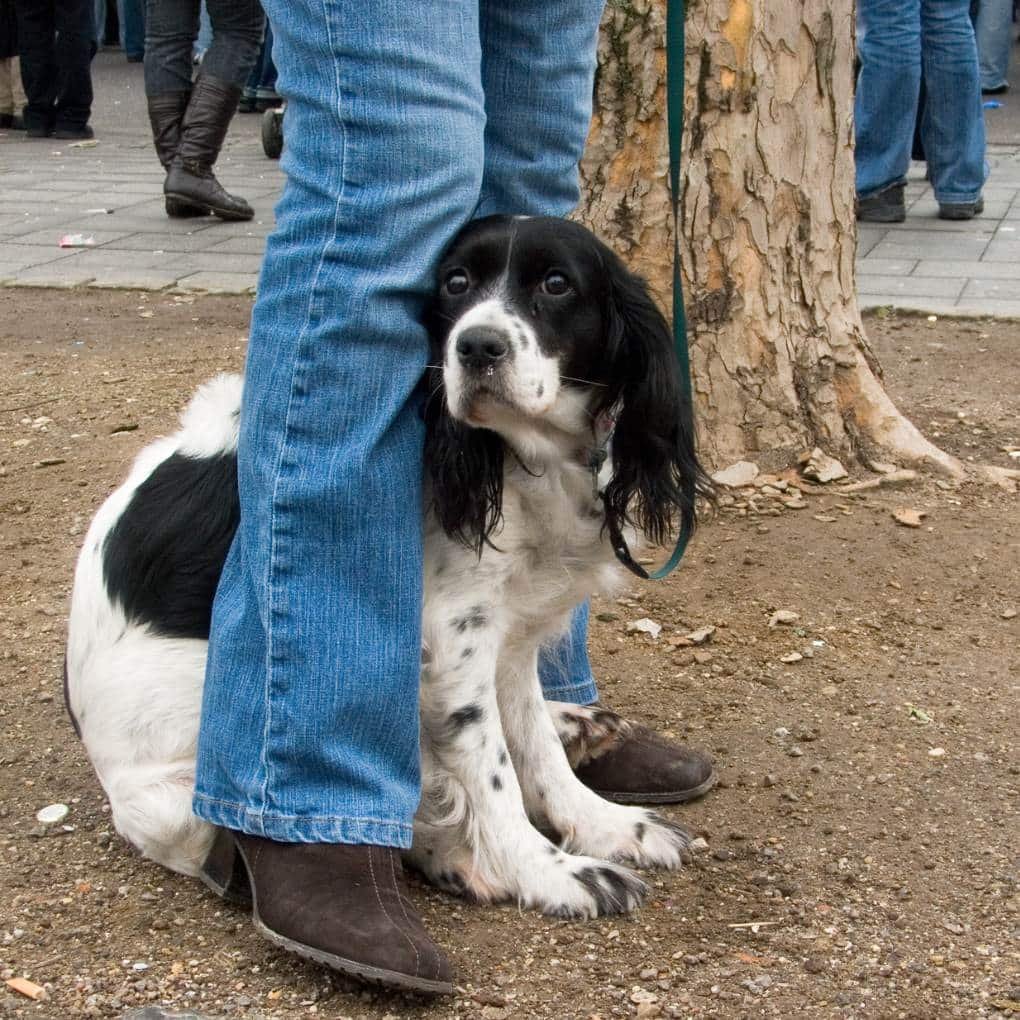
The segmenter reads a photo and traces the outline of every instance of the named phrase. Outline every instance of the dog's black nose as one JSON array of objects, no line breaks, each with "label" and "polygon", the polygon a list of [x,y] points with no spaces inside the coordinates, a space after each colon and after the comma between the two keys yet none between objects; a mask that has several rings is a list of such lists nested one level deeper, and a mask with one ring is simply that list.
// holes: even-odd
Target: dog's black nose
[{"label": "dog's black nose", "polygon": [[456,352],[461,363],[468,368],[490,368],[508,355],[509,346],[503,335],[495,329],[483,326],[467,328],[456,340]]}]

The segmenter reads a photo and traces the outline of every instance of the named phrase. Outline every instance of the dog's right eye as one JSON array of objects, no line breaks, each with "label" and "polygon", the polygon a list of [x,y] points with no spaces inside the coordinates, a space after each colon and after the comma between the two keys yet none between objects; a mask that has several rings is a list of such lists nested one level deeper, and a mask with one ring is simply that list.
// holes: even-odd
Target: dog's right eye
[{"label": "dog's right eye", "polygon": [[450,272],[445,279],[443,286],[444,290],[451,296],[457,296],[466,293],[470,286],[470,281],[465,271],[457,269]]}]

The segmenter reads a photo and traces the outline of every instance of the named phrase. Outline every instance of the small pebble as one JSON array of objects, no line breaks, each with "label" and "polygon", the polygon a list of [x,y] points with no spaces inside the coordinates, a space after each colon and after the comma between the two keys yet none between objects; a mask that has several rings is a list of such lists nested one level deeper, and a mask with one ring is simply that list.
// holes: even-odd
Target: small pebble
[{"label": "small pebble", "polygon": [[56,803],[47,806],[39,810],[36,814],[36,820],[45,825],[51,825],[56,824],[64,820],[68,816],[70,809],[66,804]]}]

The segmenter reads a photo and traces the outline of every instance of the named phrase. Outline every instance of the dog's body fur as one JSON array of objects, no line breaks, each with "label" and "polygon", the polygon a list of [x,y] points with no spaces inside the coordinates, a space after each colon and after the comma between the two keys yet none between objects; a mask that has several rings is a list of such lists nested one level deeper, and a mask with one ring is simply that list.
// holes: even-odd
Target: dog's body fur
[{"label": "dog's body fur", "polygon": [[[623,573],[606,535],[608,523],[621,530],[630,513],[656,539],[676,511],[690,527],[698,478],[687,409],[676,382],[668,331],[644,290],[591,235],[572,224],[500,217],[467,228],[441,267],[434,332],[443,357],[425,404],[429,507],[426,525],[421,722],[423,793],[408,859],[435,884],[483,900],[510,898],[560,916],[592,916],[630,909],[640,901],[645,885],[623,865],[677,867],[687,839],[682,830],[647,810],[608,803],[581,784],[573,774],[561,741],[612,739],[619,723],[599,710],[543,702],[537,673],[539,647],[565,632],[572,608],[595,591],[611,591]],[[211,595],[238,516],[234,467],[242,383],[225,375],[201,388],[184,414],[180,432],[143,450],[126,481],[101,507],[86,536],[74,581],[67,660],[69,706],[109,799],[116,829],[145,854],[179,872],[198,874],[214,831],[190,812]],[[604,496],[594,486],[593,456],[605,439],[592,423],[617,414],[612,460],[603,470]]]}]

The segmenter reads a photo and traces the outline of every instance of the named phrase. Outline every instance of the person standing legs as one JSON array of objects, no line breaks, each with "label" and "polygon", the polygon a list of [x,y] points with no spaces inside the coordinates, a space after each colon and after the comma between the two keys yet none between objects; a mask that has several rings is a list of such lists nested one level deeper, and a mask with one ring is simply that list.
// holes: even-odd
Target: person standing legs
[{"label": "person standing legs", "polygon": [[55,136],[64,139],[92,138],[92,130],[88,125],[93,97],[90,64],[94,47],[92,0],[19,0],[16,5],[22,81],[27,98],[24,117],[27,134],[31,137]]},{"label": "person standing legs", "polygon": [[942,219],[968,219],[982,210],[981,190],[987,176],[985,126],[981,95],[976,44],[967,0],[921,0],[921,49],[927,96],[921,123],[921,133],[930,177]]},{"label": "person standing legs", "polygon": [[464,0],[438,5],[392,0],[363,5],[321,5],[305,0],[269,0],[286,110],[285,189],[267,247],[252,323],[238,453],[241,520],[214,603],[193,805],[198,816],[224,828],[211,862],[222,878],[232,852],[248,861],[263,933],[299,952],[311,951],[338,969],[424,990],[451,990],[449,967],[403,894],[399,848],[409,847],[420,790],[418,701],[422,588],[422,429],[415,393],[428,356],[428,338],[420,319],[439,256],[476,208],[482,178],[484,121],[476,1]]},{"label": "person standing legs", "polygon": [[1008,76],[1010,55],[1013,42],[1013,0],[981,0],[974,25],[979,59],[980,83],[982,93],[999,94],[1009,90]]},{"label": "person standing legs", "polygon": [[145,83],[149,115],[158,157],[167,172],[164,188],[167,214],[171,217],[211,213],[225,220],[249,220],[255,214],[246,200],[225,191],[212,172],[222,147],[244,83],[258,55],[265,17],[257,0],[210,0],[208,6],[215,34],[196,80],[192,84],[192,48],[199,29],[199,0],[148,0],[146,8]]},{"label": "person standing legs", "polygon": [[894,222],[902,221],[905,216],[903,196],[910,159],[921,77],[920,0],[860,0],[858,7],[858,49],[861,63],[855,98],[856,185],[860,219]]}]

